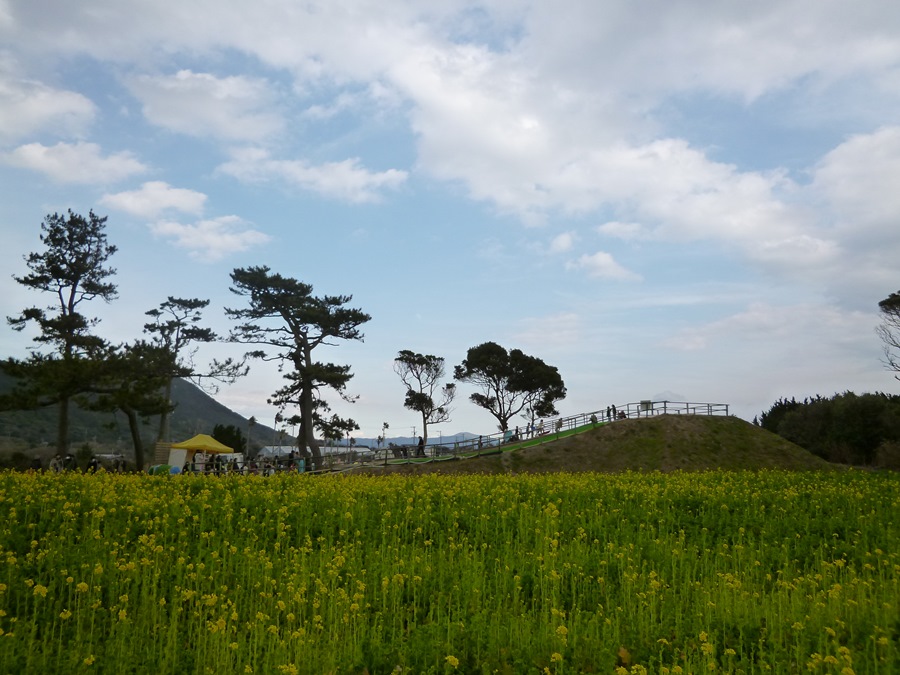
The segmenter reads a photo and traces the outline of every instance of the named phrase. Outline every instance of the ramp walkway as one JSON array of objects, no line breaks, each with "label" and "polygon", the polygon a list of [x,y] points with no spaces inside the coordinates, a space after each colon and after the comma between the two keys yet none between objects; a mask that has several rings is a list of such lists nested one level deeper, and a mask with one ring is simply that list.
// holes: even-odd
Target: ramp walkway
[{"label": "ramp walkway", "polygon": [[[729,404],[642,400],[622,405],[612,405],[596,411],[534,421],[503,432],[478,436],[447,443],[430,441],[423,449],[416,446],[397,446],[377,449],[371,457],[345,469],[367,466],[426,463],[467,459],[535,446],[583,433],[604,425],[627,419],[637,419],[663,415],[729,415]],[[331,470],[342,470],[336,466]]]}]

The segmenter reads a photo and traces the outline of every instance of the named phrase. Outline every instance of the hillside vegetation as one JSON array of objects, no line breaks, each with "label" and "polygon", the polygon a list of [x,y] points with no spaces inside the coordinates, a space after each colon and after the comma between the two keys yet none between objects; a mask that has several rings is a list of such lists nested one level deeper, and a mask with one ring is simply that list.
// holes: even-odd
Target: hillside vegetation
[{"label": "hillside vegetation", "polygon": [[657,471],[729,469],[772,469],[807,470],[827,468],[834,466],[775,434],[735,417],[663,415],[651,418],[622,420],[573,436],[532,447],[511,450],[474,459],[437,461],[425,464],[407,464],[378,468],[378,472],[415,473],[515,473]]},{"label": "hillside vegetation", "polygon": [[[218,402],[194,384],[177,378],[173,383],[172,396],[176,408],[170,419],[172,440],[176,442],[201,433],[211,434],[216,424],[234,426],[247,432],[247,420]],[[32,410],[16,410],[0,411],[0,452],[21,451],[33,454],[36,449],[45,460],[52,456],[58,412],[55,406]],[[70,440],[73,451],[87,443],[96,451],[123,451],[129,458],[132,452],[127,422],[121,414],[85,411],[74,404],[71,411],[70,426]],[[252,431],[254,441],[268,444],[275,440],[276,434],[271,427],[258,423]],[[159,416],[149,417],[142,435],[146,446],[151,448],[155,441],[159,423]],[[0,372],[0,393],[11,391],[13,383],[9,377]]]}]

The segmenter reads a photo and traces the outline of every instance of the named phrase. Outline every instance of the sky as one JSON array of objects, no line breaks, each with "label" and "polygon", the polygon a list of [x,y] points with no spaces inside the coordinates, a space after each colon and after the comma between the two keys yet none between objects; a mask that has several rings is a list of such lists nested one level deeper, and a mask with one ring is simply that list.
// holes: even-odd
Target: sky
[{"label": "sky", "polygon": [[[877,303],[900,288],[900,4],[881,0],[639,1],[296,0],[0,0],[0,290],[2,316],[52,301],[15,283],[28,252],[40,250],[40,224],[50,212],[106,215],[119,298],[84,308],[101,319],[98,332],[116,342],[139,338],[148,311],[170,296],[211,300],[203,322],[225,337],[231,328],[223,309],[246,306],[229,288],[233,269],[259,265],[310,284],[318,295],[353,295],[350,305],[371,314],[363,341],[321,349],[320,358],[352,366],[352,405],[326,394],[334,409],[360,423],[359,437],[420,433],[419,416],[403,407],[404,390],[392,362],[403,349],[444,357],[448,379],[471,347],[490,341],[531,354],[558,368],[569,394],[557,407],[567,416],[650,398],[729,404],[729,411],[749,421],[782,397],[830,396],[843,391],[900,393],[898,382],[884,366]],[[282,377],[271,364],[255,362],[248,378],[220,389],[215,398],[237,412],[273,424],[276,411],[266,403]],[[461,383],[450,421],[430,428],[430,436],[495,432],[496,420],[467,399],[474,389]],[[0,327],[0,356],[25,356],[35,335]],[[200,350],[200,359],[243,354],[244,346],[224,343]]]}]

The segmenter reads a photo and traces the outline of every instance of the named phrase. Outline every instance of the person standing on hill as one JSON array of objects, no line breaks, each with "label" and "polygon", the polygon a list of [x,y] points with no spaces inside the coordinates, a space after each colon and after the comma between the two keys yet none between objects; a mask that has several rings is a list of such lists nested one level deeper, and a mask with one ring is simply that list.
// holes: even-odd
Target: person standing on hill
[{"label": "person standing on hill", "polygon": [[425,445],[424,440],[421,435],[418,439],[417,450],[416,455],[419,457],[425,457]]}]

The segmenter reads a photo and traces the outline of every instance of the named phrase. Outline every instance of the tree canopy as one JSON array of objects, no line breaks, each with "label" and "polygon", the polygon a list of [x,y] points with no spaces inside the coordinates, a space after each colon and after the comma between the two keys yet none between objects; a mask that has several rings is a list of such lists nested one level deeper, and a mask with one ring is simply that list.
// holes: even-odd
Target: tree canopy
[{"label": "tree canopy", "polygon": [[455,384],[451,383],[441,386],[440,382],[445,376],[445,358],[417,353],[403,349],[394,360],[394,369],[407,389],[404,402],[406,408],[420,413],[422,419],[423,441],[427,444],[428,436],[428,425],[450,422],[450,405],[454,399],[456,391]]},{"label": "tree canopy", "polygon": [[[879,302],[879,309],[883,320],[875,330],[884,344],[885,364],[890,369],[900,374],[900,291],[889,295],[889,297]],[[900,379],[900,375],[895,375],[896,379]]]},{"label": "tree canopy", "polygon": [[127,420],[134,450],[136,469],[144,469],[145,453],[141,430],[151,416],[167,414],[174,408],[164,387],[172,378],[186,375],[187,371],[177,365],[171,352],[161,346],[143,341],[137,341],[132,344],[110,347],[102,357],[93,361],[94,374],[84,394],[76,398],[84,409],[123,413]]},{"label": "tree canopy", "polygon": [[271,402],[281,408],[296,406],[300,412],[299,450],[305,457],[309,448],[316,466],[321,464],[319,445],[315,438],[316,429],[330,437],[339,430],[345,432],[360,428],[353,420],[327,415],[331,408],[322,397],[322,388],[330,388],[347,401],[354,400],[346,394],[346,385],[352,377],[350,367],[315,360],[312,353],[319,347],[336,345],[335,340],[363,340],[360,326],[372,318],[362,310],[346,307],[353,296],[315,296],[311,285],[274,273],[266,265],[236,269],[231,273],[232,284],[231,291],[247,301],[247,308],[226,309],[226,314],[238,323],[230,332],[230,341],[259,347],[247,355],[267,361],[279,361],[280,367],[291,366],[284,373],[285,385],[274,393]]},{"label": "tree canopy", "polygon": [[241,429],[233,425],[228,425],[216,424],[211,435],[214,439],[227,446],[232,448],[235,453],[247,453],[247,441]]},{"label": "tree canopy", "polygon": [[[18,379],[19,384],[5,404],[9,406],[48,405],[59,404],[56,447],[60,454],[68,451],[69,404],[71,399],[88,388],[93,370],[89,361],[107,347],[105,341],[92,333],[99,319],[86,316],[82,309],[83,303],[96,299],[109,302],[117,296],[117,288],[110,280],[116,270],[106,265],[117,249],[108,243],[105,231],[107,217],[98,217],[91,210],[86,218],[69,210],[67,215],[48,214],[41,225],[43,250],[24,256],[29,274],[13,277],[18,283],[30,289],[49,294],[55,299],[45,308],[35,306],[24,309],[19,316],[6,318],[12,328],[20,331],[33,322],[41,332],[33,339],[38,344],[27,360],[8,359],[3,367],[7,373]],[[43,352],[41,347],[49,347],[51,352]]]},{"label": "tree canopy", "polygon": [[761,415],[761,426],[791,441],[828,461],[851,464],[870,465],[891,445],[900,441],[900,396],[877,393],[857,394],[846,392],[829,398],[818,396],[798,401],[781,399]]},{"label": "tree canopy", "polygon": [[468,350],[466,359],[454,369],[455,380],[474,384],[482,390],[470,395],[470,401],[487,410],[497,419],[501,431],[507,431],[511,417],[524,412],[530,419],[557,414],[555,402],[565,397],[566,389],[557,368],[550,366],[537,357],[530,356],[517,349],[508,350],[493,342],[486,342]]},{"label": "tree canopy", "polygon": [[[144,332],[151,335],[155,345],[171,354],[173,366],[177,367],[180,377],[186,377],[205,390],[204,383],[231,383],[248,372],[245,362],[229,358],[223,361],[213,360],[207,367],[199,367],[194,360],[198,350],[197,343],[210,343],[218,340],[218,336],[212,329],[200,326],[203,311],[209,304],[209,300],[177,298],[170,296],[158,308],[145,312],[153,320],[144,325]],[[157,440],[169,440],[169,408],[161,412]],[[172,380],[176,376],[174,372],[163,384],[165,401],[171,401]],[[213,393],[218,389],[213,385]]]}]

